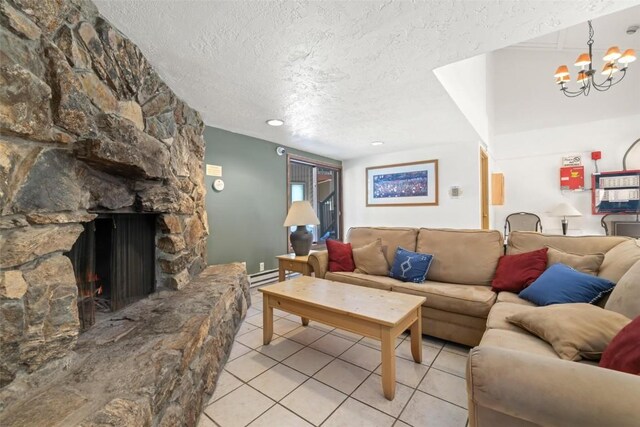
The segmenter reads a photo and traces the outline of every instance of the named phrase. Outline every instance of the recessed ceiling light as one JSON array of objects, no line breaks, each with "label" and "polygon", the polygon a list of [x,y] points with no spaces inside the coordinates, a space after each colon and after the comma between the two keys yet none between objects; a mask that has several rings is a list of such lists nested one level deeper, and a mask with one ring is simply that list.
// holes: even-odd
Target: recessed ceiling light
[{"label": "recessed ceiling light", "polygon": [[371,142],[371,145],[374,146],[379,146],[384,144],[384,142],[382,141],[375,141]]},{"label": "recessed ceiling light", "polygon": [[279,119],[270,119],[265,122],[268,124],[268,125],[276,127],[281,126],[284,124],[284,121]]}]

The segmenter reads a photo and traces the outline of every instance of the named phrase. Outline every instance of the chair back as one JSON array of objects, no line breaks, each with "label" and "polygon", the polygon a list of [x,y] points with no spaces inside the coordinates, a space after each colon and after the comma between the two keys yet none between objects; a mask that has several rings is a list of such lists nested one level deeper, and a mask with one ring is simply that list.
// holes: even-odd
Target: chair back
[{"label": "chair back", "polygon": [[506,217],[504,229],[504,234],[505,238],[512,231],[533,231],[542,233],[543,229],[542,228],[540,217],[536,214],[525,212],[518,212],[510,214]]}]

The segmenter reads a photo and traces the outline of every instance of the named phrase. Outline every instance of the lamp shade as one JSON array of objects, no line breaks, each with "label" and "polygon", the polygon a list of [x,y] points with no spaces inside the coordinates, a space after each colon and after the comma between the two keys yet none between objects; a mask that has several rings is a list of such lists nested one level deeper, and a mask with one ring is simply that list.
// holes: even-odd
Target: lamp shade
[{"label": "lamp shade", "polygon": [[619,71],[618,67],[613,63],[606,63],[603,68],[601,72],[602,75],[606,76],[610,76],[615,73]]},{"label": "lamp shade", "polygon": [[308,201],[298,201],[292,203],[287,216],[283,225],[284,227],[303,225],[318,225],[320,222],[313,209]]},{"label": "lamp shade", "polygon": [[579,217],[583,215],[575,208],[571,205],[564,202],[557,205],[550,213],[551,216],[564,217]]},{"label": "lamp shade", "polygon": [[626,49],[623,54],[618,60],[618,62],[625,64],[627,64],[633,62],[637,59],[635,51],[632,49]]},{"label": "lamp shade", "polygon": [[585,71],[581,71],[578,74],[577,81],[578,83],[582,83],[584,82],[586,84],[588,77],[587,73]]},{"label": "lamp shade", "polygon": [[591,63],[591,61],[590,57],[588,53],[582,53],[584,54],[580,54],[576,61],[574,65],[577,66],[585,66]]},{"label": "lamp shade", "polygon": [[562,65],[558,67],[554,75],[555,78],[560,78],[566,76],[567,76],[570,74],[567,66],[566,65]]},{"label": "lamp shade", "polygon": [[622,55],[618,46],[613,46],[608,49],[604,57],[603,56],[603,60],[607,62],[614,61],[621,57]]}]

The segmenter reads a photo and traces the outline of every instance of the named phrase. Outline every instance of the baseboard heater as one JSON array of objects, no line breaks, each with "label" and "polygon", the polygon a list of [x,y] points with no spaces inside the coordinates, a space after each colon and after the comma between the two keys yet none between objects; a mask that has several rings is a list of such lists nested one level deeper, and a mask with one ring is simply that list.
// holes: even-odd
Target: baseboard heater
[{"label": "baseboard heater", "polygon": [[[250,275],[249,276],[250,283],[250,287],[258,287],[266,284],[278,282],[279,272],[278,268],[273,270],[268,270]],[[299,276],[301,274],[296,272],[287,274],[286,279],[288,279]]]}]

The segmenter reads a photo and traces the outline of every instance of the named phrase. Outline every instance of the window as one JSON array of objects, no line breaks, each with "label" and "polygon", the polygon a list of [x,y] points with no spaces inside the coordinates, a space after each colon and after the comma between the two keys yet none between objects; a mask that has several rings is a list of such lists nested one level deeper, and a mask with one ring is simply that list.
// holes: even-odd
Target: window
[{"label": "window", "polygon": [[309,231],[313,233],[315,247],[321,246],[328,238],[335,239],[341,239],[341,193],[340,170],[338,166],[326,164],[289,155],[288,160],[287,189],[288,193],[288,206],[295,201],[308,200],[313,208],[320,222],[318,226],[308,226]]}]

